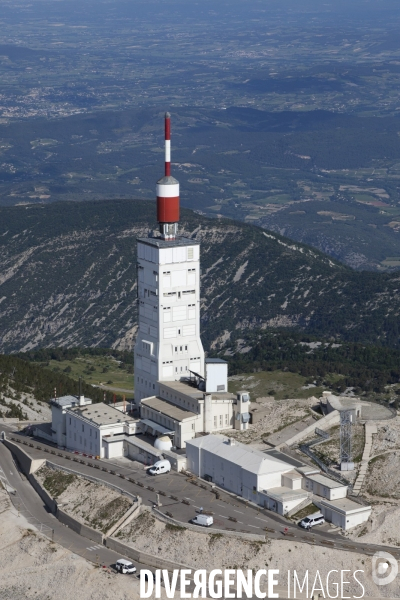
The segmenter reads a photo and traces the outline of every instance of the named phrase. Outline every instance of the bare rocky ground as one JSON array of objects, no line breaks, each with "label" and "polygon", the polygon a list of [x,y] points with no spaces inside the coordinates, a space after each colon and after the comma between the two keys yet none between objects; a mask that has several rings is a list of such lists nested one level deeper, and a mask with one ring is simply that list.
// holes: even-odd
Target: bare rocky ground
[{"label": "bare rocky ground", "polygon": [[250,425],[246,431],[240,431],[228,430],[221,432],[228,437],[232,437],[245,444],[261,442],[273,433],[281,430],[293,423],[296,423],[311,415],[310,410],[316,403],[316,398],[302,399],[276,400],[269,398],[257,398],[257,407],[261,409],[267,409],[267,414],[259,422]]},{"label": "bare rocky ground", "polygon": [[10,402],[20,407],[22,412],[26,414],[27,420],[32,421],[51,421],[51,408],[47,403],[38,401],[32,394],[24,393],[17,393],[13,388],[9,387],[5,393],[0,394],[0,411],[6,413],[9,408]]},{"label": "bare rocky ground", "polygon": [[371,453],[371,458],[383,452],[398,449],[400,449],[400,418],[399,414],[396,418],[380,422],[377,423],[378,433],[373,436],[373,441]]},{"label": "bare rocky ground", "polygon": [[[310,579],[314,579],[316,570],[320,572],[323,582],[329,571],[347,569],[354,571],[358,569],[364,570],[364,574],[359,574],[364,587],[366,596],[381,597],[400,597],[400,580],[384,588],[378,588],[371,579],[371,558],[359,554],[330,549],[284,540],[269,540],[265,543],[246,541],[211,533],[199,533],[165,524],[155,519],[151,513],[144,512],[122,531],[119,539],[143,551],[161,556],[193,568],[218,569],[254,569],[276,568],[287,577],[287,570],[295,570],[304,577],[304,573],[308,569],[310,573]],[[361,590],[354,581],[350,585],[344,586],[344,596],[361,595]]]},{"label": "bare rocky ground", "polygon": [[91,482],[83,478],[61,471],[57,471],[43,466],[35,475],[44,487],[63,509],[67,513],[82,523],[105,533],[119,520],[132,504],[128,498],[105,486]]},{"label": "bare rocky ground", "polygon": [[395,500],[400,500],[400,450],[394,450],[387,453],[379,455],[370,461],[366,480],[365,489],[369,497],[388,498]]},{"label": "bare rocky ground", "polygon": [[400,546],[400,505],[389,501],[388,502],[377,504],[372,506],[372,513],[370,518],[367,523],[364,523],[350,531],[348,536],[361,542],[391,545],[396,547]]},{"label": "bare rocky ground", "polygon": [[11,506],[5,491],[0,488],[0,600],[27,600],[33,598],[37,600],[92,600],[97,597],[106,600],[139,600],[139,585],[137,579],[129,576],[121,576],[95,566],[91,563],[49,540],[29,525],[22,517],[18,517]]}]

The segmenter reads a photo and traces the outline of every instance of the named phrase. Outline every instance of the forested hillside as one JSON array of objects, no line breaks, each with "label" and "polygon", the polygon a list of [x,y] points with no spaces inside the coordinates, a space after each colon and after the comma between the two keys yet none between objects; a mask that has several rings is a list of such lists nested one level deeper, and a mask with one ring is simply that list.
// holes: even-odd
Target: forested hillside
[{"label": "forested hillside", "polygon": [[[0,212],[0,350],[7,353],[47,346],[69,347],[84,346],[132,348],[136,331],[136,237],[145,235],[155,227],[155,202],[135,200],[108,201],[77,203],[72,202],[2,208]],[[202,287],[202,338],[207,349],[230,345],[251,331],[273,328],[292,328],[341,340],[372,342],[392,346],[399,346],[398,318],[400,307],[400,275],[368,272],[355,272],[315,250],[253,226],[228,220],[213,220],[184,209],[180,229],[183,234],[201,241]]]}]

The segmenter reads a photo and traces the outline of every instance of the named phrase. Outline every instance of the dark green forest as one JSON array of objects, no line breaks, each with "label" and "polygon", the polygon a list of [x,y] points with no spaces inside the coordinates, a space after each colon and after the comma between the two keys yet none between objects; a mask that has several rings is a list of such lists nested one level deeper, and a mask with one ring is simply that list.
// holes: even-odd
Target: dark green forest
[{"label": "dark green forest", "polygon": [[[7,405],[2,395],[7,393],[10,385],[15,392],[15,400],[20,400],[20,393],[29,393],[34,395],[37,400],[47,402],[54,397],[54,390],[57,389],[57,396],[78,394],[78,382],[72,379],[63,373],[56,373],[30,360],[27,355],[26,359],[13,355],[0,355],[0,405],[7,408],[0,408],[0,417],[13,417],[24,419],[23,412],[18,405],[11,403]],[[96,403],[103,401],[104,397],[104,391],[87,384],[82,381],[82,392]],[[106,392],[106,401],[111,401],[113,396],[112,392]]]},{"label": "dark green forest", "polygon": [[260,371],[286,370],[294,373],[298,373],[308,378],[308,382],[328,387],[341,394],[347,387],[353,387],[356,394],[372,392],[383,395],[386,385],[400,383],[400,350],[389,348],[350,342],[336,343],[294,333],[281,332],[264,334],[260,339],[245,340],[252,349],[244,354],[237,353],[231,357],[224,357],[229,363],[230,374]]}]

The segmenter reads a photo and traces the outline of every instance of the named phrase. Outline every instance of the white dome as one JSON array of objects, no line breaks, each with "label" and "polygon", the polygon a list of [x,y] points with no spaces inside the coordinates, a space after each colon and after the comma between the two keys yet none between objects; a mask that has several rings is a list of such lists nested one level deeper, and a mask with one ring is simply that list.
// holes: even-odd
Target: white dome
[{"label": "white dome", "polygon": [[155,448],[162,451],[171,450],[172,446],[172,444],[171,439],[167,436],[161,436],[155,440],[154,445]]}]

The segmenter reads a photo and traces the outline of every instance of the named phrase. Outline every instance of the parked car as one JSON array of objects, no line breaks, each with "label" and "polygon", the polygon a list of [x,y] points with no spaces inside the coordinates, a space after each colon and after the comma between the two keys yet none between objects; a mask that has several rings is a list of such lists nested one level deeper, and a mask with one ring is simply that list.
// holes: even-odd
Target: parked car
[{"label": "parked car", "polygon": [[115,566],[117,571],[118,572],[123,574],[130,573],[135,573],[136,571],[136,567],[128,560],[122,558],[117,561]]},{"label": "parked car", "polygon": [[300,522],[300,526],[306,529],[311,529],[313,526],[318,525],[325,523],[324,515],[320,512],[308,516],[305,518]]},{"label": "parked car", "polygon": [[194,517],[191,521],[192,523],[200,526],[209,527],[213,525],[213,517],[208,515],[203,514],[199,514]]},{"label": "parked car", "polygon": [[171,470],[171,465],[169,461],[167,460],[160,460],[155,463],[152,467],[148,469],[148,473],[152,475],[156,475],[170,472]]}]

